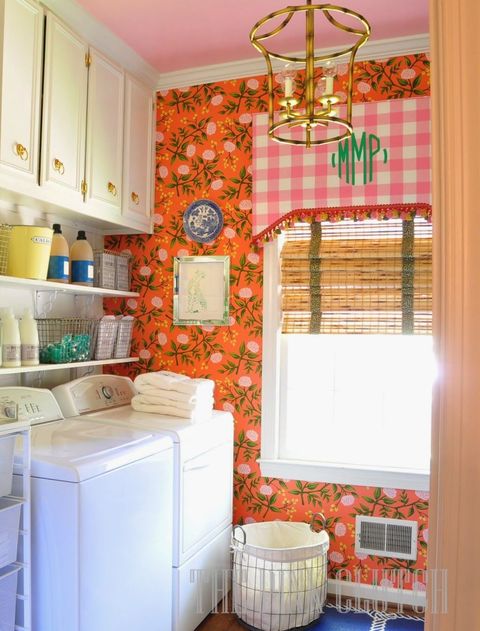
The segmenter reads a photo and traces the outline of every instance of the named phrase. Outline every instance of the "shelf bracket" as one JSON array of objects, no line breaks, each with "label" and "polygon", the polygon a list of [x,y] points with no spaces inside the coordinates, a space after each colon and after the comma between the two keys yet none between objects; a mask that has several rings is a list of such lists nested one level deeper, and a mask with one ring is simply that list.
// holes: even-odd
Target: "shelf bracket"
[{"label": "shelf bracket", "polygon": [[36,290],[35,293],[34,310],[35,314],[35,318],[46,318],[50,314],[52,310],[57,297],[57,290],[45,290],[47,291]]},{"label": "shelf bracket", "polygon": [[46,371],[40,369],[40,370],[34,372],[28,373],[22,373],[20,376],[20,382],[22,386],[41,388],[43,384],[43,379]]},{"label": "shelf bracket", "polygon": [[75,294],[74,299],[75,307],[78,313],[82,315],[82,317],[91,317],[92,310],[95,303],[95,299],[97,296],[90,294]]}]

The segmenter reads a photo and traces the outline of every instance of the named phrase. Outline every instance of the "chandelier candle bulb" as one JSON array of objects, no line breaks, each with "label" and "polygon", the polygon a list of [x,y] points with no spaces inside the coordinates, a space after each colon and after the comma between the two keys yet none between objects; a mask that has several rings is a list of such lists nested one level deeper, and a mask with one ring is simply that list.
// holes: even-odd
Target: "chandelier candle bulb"
[{"label": "chandelier candle bulb", "polygon": [[291,64],[287,64],[283,70],[280,74],[281,80],[283,83],[284,91],[284,95],[286,99],[290,99],[293,95],[296,86],[295,82],[296,74],[295,70]]},{"label": "chandelier candle bulb", "polygon": [[285,77],[284,89],[284,93],[286,98],[291,97],[293,94],[293,82],[291,78],[292,77]]},{"label": "chandelier candle bulb", "polygon": [[318,98],[327,94],[326,83],[326,78],[322,76],[319,80],[316,87],[315,93],[315,97]]},{"label": "chandelier candle bulb", "polygon": [[337,68],[336,64],[332,61],[327,61],[324,65],[325,89],[324,94],[329,95],[333,95],[334,91],[334,79],[337,73]]}]

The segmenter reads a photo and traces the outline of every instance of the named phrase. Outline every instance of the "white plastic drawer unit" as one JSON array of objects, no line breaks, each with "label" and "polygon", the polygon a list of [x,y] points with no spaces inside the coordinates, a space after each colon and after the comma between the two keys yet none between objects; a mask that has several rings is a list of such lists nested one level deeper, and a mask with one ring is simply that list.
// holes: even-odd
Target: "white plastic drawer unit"
[{"label": "white plastic drawer unit", "polygon": [[[232,513],[233,461],[232,442],[221,444],[210,450],[188,460],[183,463],[181,474],[183,479],[181,483],[179,550],[178,564],[181,564],[204,545],[205,541],[210,540],[227,525],[231,523]],[[176,554],[174,552],[174,564]]]}]

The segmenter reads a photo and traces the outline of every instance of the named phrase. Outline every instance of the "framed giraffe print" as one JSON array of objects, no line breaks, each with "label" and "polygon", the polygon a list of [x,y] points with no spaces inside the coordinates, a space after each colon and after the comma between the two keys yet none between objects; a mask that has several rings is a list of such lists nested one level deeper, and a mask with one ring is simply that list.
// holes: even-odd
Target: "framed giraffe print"
[{"label": "framed giraffe print", "polygon": [[230,256],[187,256],[174,258],[173,318],[173,325],[229,325],[229,319]]}]

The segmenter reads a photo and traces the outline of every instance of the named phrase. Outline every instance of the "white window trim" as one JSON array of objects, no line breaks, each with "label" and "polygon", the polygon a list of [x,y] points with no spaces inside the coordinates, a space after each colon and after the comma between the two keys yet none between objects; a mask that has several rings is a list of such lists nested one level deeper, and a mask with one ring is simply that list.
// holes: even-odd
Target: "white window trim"
[{"label": "white window trim", "polygon": [[429,491],[429,471],[421,472],[408,469],[357,467],[349,465],[279,459],[279,427],[281,391],[280,376],[281,334],[281,299],[279,254],[281,247],[281,238],[264,244],[263,332],[262,406],[261,441],[261,458],[258,460],[262,476],[306,481],[381,487],[423,491]]}]

